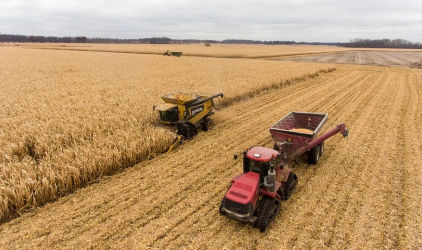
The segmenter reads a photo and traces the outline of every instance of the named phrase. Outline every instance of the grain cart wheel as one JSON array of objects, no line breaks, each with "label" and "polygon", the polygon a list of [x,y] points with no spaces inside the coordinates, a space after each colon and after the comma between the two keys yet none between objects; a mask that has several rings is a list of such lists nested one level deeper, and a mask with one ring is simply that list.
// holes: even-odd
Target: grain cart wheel
[{"label": "grain cart wheel", "polygon": [[324,142],[325,141],[321,142],[319,145],[320,147],[320,151],[319,156],[322,156],[324,152],[325,147]]},{"label": "grain cart wheel", "polygon": [[288,200],[295,189],[297,185],[298,181],[298,179],[295,173],[291,172],[290,172],[287,180],[285,184],[284,192],[284,196],[285,200]]},{"label": "grain cart wheel", "polygon": [[318,162],[320,154],[320,147],[321,146],[317,145],[308,152],[308,163],[311,164],[316,165]]},{"label": "grain cart wheel", "polygon": [[264,232],[275,218],[277,216],[281,209],[281,204],[275,199],[270,197],[264,196],[261,200],[258,208],[257,215],[257,220],[256,227],[262,232]]}]

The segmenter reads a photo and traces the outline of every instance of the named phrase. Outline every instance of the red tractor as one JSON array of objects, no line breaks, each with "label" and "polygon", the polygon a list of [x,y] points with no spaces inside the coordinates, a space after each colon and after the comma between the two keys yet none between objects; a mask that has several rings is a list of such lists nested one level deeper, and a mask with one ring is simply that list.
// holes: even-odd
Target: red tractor
[{"label": "red tractor", "polygon": [[220,213],[239,221],[244,222],[248,222],[262,231],[266,230],[270,224],[281,210],[281,202],[290,198],[297,185],[298,181],[296,174],[291,171],[288,165],[292,160],[298,160],[299,156],[307,152],[308,156],[308,162],[316,165],[324,150],[324,141],[335,134],[340,133],[346,138],[348,135],[348,130],[344,124],[339,124],[334,128],[317,138],[315,138],[318,133],[328,119],[328,114],[307,113],[299,112],[292,112],[272,126],[270,129],[274,142],[274,149],[262,147],[253,147],[248,150],[243,152],[243,174],[238,175],[231,180],[231,184],[226,193],[222,201],[219,209]]},{"label": "red tractor", "polygon": [[284,167],[281,155],[278,151],[272,149],[261,147],[253,147],[243,153],[243,174],[235,177],[230,181],[232,183],[220,205],[220,213],[239,221],[248,222],[263,231],[267,228],[281,210],[281,201],[286,200],[290,197],[296,186],[297,182],[297,176],[288,168]]}]

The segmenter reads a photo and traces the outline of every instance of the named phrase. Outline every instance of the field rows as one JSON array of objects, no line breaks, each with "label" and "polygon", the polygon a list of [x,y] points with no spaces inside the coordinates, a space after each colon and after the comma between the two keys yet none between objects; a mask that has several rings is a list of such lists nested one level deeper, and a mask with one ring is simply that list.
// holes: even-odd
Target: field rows
[{"label": "field rows", "polygon": [[310,55],[303,56],[297,57],[292,57],[280,60],[284,60],[310,62],[336,63],[349,64],[374,65],[381,66],[394,66],[409,67],[414,63],[418,63],[422,61],[422,52],[417,52],[407,51],[403,52],[383,51],[349,51],[347,52],[342,52],[326,54]]},{"label": "field rows", "polygon": [[267,45],[227,44],[213,44],[209,47],[205,47],[204,43],[196,44],[47,44],[49,43],[41,44],[27,43],[29,44],[8,44],[3,44],[4,46],[24,48],[29,48],[49,50],[87,51],[96,52],[110,52],[136,54],[156,54],[161,55],[168,50],[178,52],[183,52],[182,56],[195,56],[206,57],[229,58],[258,58],[280,56],[285,56],[309,54],[315,54],[331,52],[346,51],[351,49],[334,46],[294,45],[279,45],[273,46]]},{"label": "field rows", "polygon": [[[159,156],[152,160],[143,162],[125,171],[33,211],[0,226],[0,248],[21,249],[44,248],[92,248],[215,249],[265,249],[272,248],[301,249],[305,248],[358,249],[416,249],[422,246],[420,225],[422,221],[420,205],[422,200],[422,171],[420,167],[422,160],[422,137],[419,132],[422,128],[417,121],[422,119],[421,101],[422,91],[422,73],[416,70],[342,66],[335,71],[225,108],[214,115],[216,126],[214,130],[200,133],[195,139],[180,146],[172,154]],[[218,207],[231,178],[241,171],[241,160],[232,160],[232,154],[254,145],[273,146],[267,129],[279,118],[293,110],[329,113],[329,120],[324,128],[324,132],[343,121],[348,127],[351,135],[345,140],[339,134],[327,141],[325,153],[317,166],[308,165],[303,160],[293,168],[299,178],[299,186],[289,201],[282,203],[282,212],[264,234],[250,226],[219,215]]]}]

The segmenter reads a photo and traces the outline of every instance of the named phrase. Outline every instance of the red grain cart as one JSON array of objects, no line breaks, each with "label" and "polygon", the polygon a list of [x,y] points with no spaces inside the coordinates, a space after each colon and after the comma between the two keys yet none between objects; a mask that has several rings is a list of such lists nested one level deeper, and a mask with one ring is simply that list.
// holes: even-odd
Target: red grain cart
[{"label": "red grain cart", "polygon": [[294,159],[308,151],[308,164],[317,164],[319,157],[323,154],[324,148],[324,141],[330,137],[338,133],[342,133],[344,137],[348,137],[348,130],[344,124],[338,124],[336,127],[317,138],[316,137],[328,119],[328,114],[297,112],[291,112],[272,126],[271,125],[270,132],[274,141],[274,149],[280,152],[286,163]]}]

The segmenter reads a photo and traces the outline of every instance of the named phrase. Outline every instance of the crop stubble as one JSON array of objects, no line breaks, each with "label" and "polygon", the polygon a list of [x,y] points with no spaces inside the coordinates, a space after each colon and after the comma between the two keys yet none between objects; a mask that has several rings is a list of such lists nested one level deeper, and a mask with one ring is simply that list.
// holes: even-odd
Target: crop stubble
[{"label": "crop stubble", "polygon": [[[408,67],[412,65],[421,61],[422,57],[422,53],[420,50],[410,51],[398,51],[378,50],[376,51],[365,50],[361,51],[354,51],[340,52],[332,54],[328,54],[306,55],[298,57],[289,58],[285,58],[281,59],[282,60],[304,61],[313,62],[338,63],[347,64],[361,64],[370,65],[402,67]],[[280,60],[280,59],[273,59],[276,60]]]},{"label": "crop stubble", "polygon": [[[0,227],[3,236],[0,242],[2,246],[41,247],[104,247],[121,248],[148,247],[160,249],[191,248],[226,248],[262,249],[270,247],[293,249],[314,248],[390,248],[413,249],[421,246],[421,175],[421,125],[415,121],[421,120],[421,72],[416,70],[357,67],[342,67],[336,72],[297,84],[232,106],[215,114],[216,126],[214,130],[200,134],[193,140],[179,147],[173,154],[142,163],[124,172],[81,190],[76,193],[5,224]],[[343,122],[350,128],[350,136],[346,140],[337,135],[327,142],[325,154],[317,166],[310,166],[302,162],[293,169],[299,176],[299,186],[290,200],[282,204],[283,210],[267,232],[263,234],[251,227],[219,215],[218,206],[230,178],[241,171],[240,162],[232,160],[232,153],[253,145],[272,146],[268,129],[278,118],[292,110],[330,113],[330,119],[324,129],[329,129],[339,122]]]},{"label": "crop stubble", "polygon": [[351,49],[342,47],[326,46],[302,45],[279,45],[273,46],[253,44],[211,44],[211,47],[205,47],[203,43],[199,44],[82,44],[33,44],[21,44],[18,46],[37,49],[81,51],[102,52],[129,53],[138,54],[157,54],[162,55],[166,50],[175,51],[182,51],[182,57],[187,56],[215,57],[230,58],[259,58],[279,56],[310,54],[315,54],[331,52],[346,51]]}]

